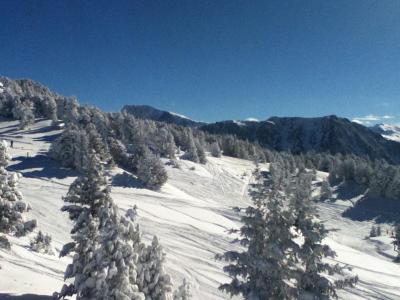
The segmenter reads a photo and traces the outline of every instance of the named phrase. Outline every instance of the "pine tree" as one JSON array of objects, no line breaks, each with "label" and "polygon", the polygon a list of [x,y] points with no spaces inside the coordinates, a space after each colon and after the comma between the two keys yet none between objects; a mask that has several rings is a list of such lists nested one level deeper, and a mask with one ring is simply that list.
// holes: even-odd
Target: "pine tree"
[{"label": "pine tree", "polygon": [[190,283],[184,277],[182,284],[177,288],[179,289],[175,290],[173,296],[173,300],[189,300],[192,298],[191,287]]},{"label": "pine tree", "polygon": [[37,235],[30,241],[30,247],[33,251],[47,254],[51,255],[55,255],[54,254],[51,244],[52,239],[50,235],[42,233],[42,231],[39,231]]},{"label": "pine tree", "polygon": [[74,282],[69,285],[65,285],[60,293],[55,293],[55,297],[61,299],[76,294],[76,299],[130,299],[141,300],[145,298],[131,278],[135,268],[135,257],[133,249],[127,241],[127,236],[132,227],[126,219],[119,216],[118,209],[111,199],[108,184],[101,165],[95,154],[90,154],[85,174],[74,181],[64,199],[66,205],[61,209],[69,213],[70,218],[75,223],[71,233],[73,242],[66,244],[61,252],[62,257],[74,251],[73,262],[66,268],[65,279],[74,277]]},{"label": "pine tree", "polygon": [[184,147],[185,153],[181,158],[187,160],[192,161],[198,163],[199,161],[199,159],[197,149],[194,140],[193,135],[191,130],[190,129],[186,132],[185,141],[185,149]]},{"label": "pine tree", "polygon": [[357,277],[349,277],[341,279],[334,283],[325,277],[324,274],[345,276],[346,268],[337,264],[333,265],[323,260],[326,258],[334,258],[337,254],[327,245],[321,242],[327,236],[328,232],[322,223],[316,220],[317,215],[311,203],[311,190],[312,174],[308,173],[301,173],[290,181],[289,186],[287,190],[290,191],[290,200],[291,210],[294,216],[294,225],[298,235],[305,239],[296,255],[303,266],[297,269],[298,274],[297,279],[298,283],[297,286],[300,293],[310,293],[319,298],[328,297],[337,298],[336,289],[351,286],[357,281]]},{"label": "pine tree", "polygon": [[372,226],[369,234],[370,237],[376,237],[377,235],[377,231],[375,226]]},{"label": "pine tree", "polygon": [[153,154],[147,151],[145,155],[139,162],[137,169],[137,173],[138,179],[142,181],[148,188],[157,190],[166,182],[168,177],[165,169],[160,159]]},{"label": "pine tree", "polygon": [[18,188],[18,182],[21,176],[19,173],[13,173],[6,170],[10,157],[8,153],[8,147],[6,141],[1,141],[0,144],[0,232],[14,234],[18,236],[22,236],[29,232],[33,231],[37,224],[36,220],[27,221],[26,222],[22,214],[30,210],[30,205],[23,201],[23,197]]},{"label": "pine tree", "polygon": [[328,200],[328,199],[332,198],[332,188],[330,186],[329,182],[324,180],[321,184],[320,199],[324,201],[324,200]]},{"label": "pine tree", "polygon": [[203,147],[197,139],[195,143],[195,144],[197,152],[197,155],[200,163],[202,164],[206,164],[207,161],[205,152]]},{"label": "pine tree", "polygon": [[13,112],[14,117],[20,120],[20,126],[19,124],[20,129],[25,129],[34,123],[35,119],[35,117],[33,111],[33,104],[31,101],[27,100],[22,102],[21,101],[17,101],[14,107]]},{"label": "pine tree", "polygon": [[398,223],[394,228],[394,232],[393,241],[394,249],[397,253],[397,257],[395,258],[395,262],[400,262],[400,223]]},{"label": "pine tree", "polygon": [[230,262],[223,270],[232,278],[230,283],[221,285],[220,289],[225,291],[232,296],[242,294],[245,299],[291,299],[296,296],[296,292],[290,282],[293,278],[292,271],[295,267],[294,249],[298,247],[293,240],[293,234],[290,229],[292,222],[290,213],[284,207],[285,195],[282,189],[283,185],[282,178],[272,178],[271,174],[265,178],[258,170],[255,175],[257,181],[253,186],[250,194],[254,204],[245,210],[245,214],[241,219],[244,224],[239,230],[232,230],[241,236],[236,241],[247,248],[243,251],[228,251],[216,258]]},{"label": "pine tree", "polygon": [[146,295],[146,299],[172,300],[172,285],[170,276],[164,271],[165,253],[156,236],[154,236],[153,239],[152,244],[145,249],[140,257],[138,272],[138,281],[140,289]]},{"label": "pine tree", "polygon": [[215,157],[221,157],[222,154],[218,142],[213,142],[215,143],[212,143],[210,151],[212,156]]}]

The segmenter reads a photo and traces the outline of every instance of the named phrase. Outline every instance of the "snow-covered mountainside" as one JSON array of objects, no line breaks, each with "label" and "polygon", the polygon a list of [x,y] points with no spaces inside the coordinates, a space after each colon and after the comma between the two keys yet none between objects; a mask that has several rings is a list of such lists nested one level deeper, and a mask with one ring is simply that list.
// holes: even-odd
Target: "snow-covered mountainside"
[{"label": "snow-covered mountainside", "polygon": [[387,124],[378,124],[370,128],[372,129],[372,130],[380,134],[385,138],[393,141],[400,142],[400,126],[393,125]]},{"label": "snow-covered mountainside", "polygon": [[[157,234],[167,254],[167,268],[177,286],[185,276],[192,283],[194,299],[229,299],[228,295],[217,290],[218,285],[229,280],[222,270],[223,263],[214,259],[215,255],[233,247],[226,230],[239,227],[238,216],[231,210],[234,206],[248,206],[247,187],[252,178],[253,162],[227,157],[218,158],[209,157],[206,166],[183,160],[181,170],[167,165],[169,180],[158,192],[140,188],[137,182],[117,167],[109,173],[112,186],[112,196],[121,210],[125,211],[136,204],[139,209],[139,222],[144,233],[144,238],[147,243],[153,234]],[[31,236],[20,238],[9,237],[12,244],[11,251],[0,250],[0,299],[14,299],[5,295],[28,294],[39,295],[31,299],[45,299],[62,286],[64,272],[70,257],[59,259],[58,254],[63,244],[70,241],[71,224],[66,214],[59,211],[63,204],[62,198],[66,193],[69,185],[78,174],[62,167],[46,155],[51,141],[61,132],[58,128],[50,126],[50,121],[39,121],[28,131],[18,130],[18,121],[0,122],[0,137],[14,141],[14,146],[11,150],[13,161],[9,169],[23,173],[20,185],[21,191],[32,206],[29,216],[38,219],[38,229],[50,234],[53,238],[53,244],[57,255],[53,256],[31,252],[28,247]],[[335,193],[336,201],[317,204],[321,219],[332,231],[326,241],[338,254],[337,261],[351,266],[360,279],[357,288],[339,292],[340,299],[400,299],[400,265],[391,262],[395,254],[384,224],[382,237],[366,239],[373,222],[368,220],[358,221],[343,217],[342,213],[352,207],[360,196],[336,189]],[[320,182],[328,174],[319,172],[314,193],[318,195]]]},{"label": "snow-covered mountainside", "polygon": [[214,134],[233,134],[245,140],[256,141],[261,145],[279,151],[289,151],[293,153],[302,153],[310,151],[315,152],[328,152],[334,154],[338,153],[351,154],[362,156],[368,156],[373,159],[382,158],[394,163],[400,163],[400,145],[387,140],[380,135],[366,127],[336,116],[328,116],[316,118],[282,117],[272,117],[265,121],[255,122],[243,121],[239,123],[236,121],[227,121],[210,124],[201,127],[201,129]]},{"label": "snow-covered mountainside", "polygon": [[144,119],[149,119],[155,121],[164,122],[179,125],[193,127],[197,127],[205,124],[206,123],[194,121],[187,117],[174,112],[171,112],[160,110],[151,106],[145,105],[125,105],[122,110],[127,113],[131,114],[137,118]]}]

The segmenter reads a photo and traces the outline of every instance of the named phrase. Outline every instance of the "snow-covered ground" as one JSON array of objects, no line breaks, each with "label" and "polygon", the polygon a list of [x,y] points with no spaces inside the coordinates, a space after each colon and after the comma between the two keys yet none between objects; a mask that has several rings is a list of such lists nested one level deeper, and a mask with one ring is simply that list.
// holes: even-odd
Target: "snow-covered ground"
[{"label": "snow-covered ground", "polygon": [[[216,158],[208,157],[209,161],[205,166],[186,161],[181,161],[182,169],[176,169],[166,165],[169,176],[168,183],[158,192],[140,188],[136,181],[118,168],[111,171],[112,195],[117,204],[124,211],[136,204],[139,209],[139,222],[147,242],[153,234],[157,234],[167,253],[167,268],[177,286],[184,276],[191,281],[195,299],[229,299],[229,296],[218,291],[217,286],[228,279],[222,271],[223,263],[214,260],[214,255],[232,247],[231,238],[226,234],[227,230],[240,225],[237,217],[231,208],[235,206],[247,206],[249,202],[246,191],[254,167],[252,162],[228,157]],[[50,126],[49,121],[40,121],[29,131],[18,131],[17,122],[0,122],[0,137],[14,140],[14,148],[10,150],[14,158],[10,169],[19,171],[25,176],[21,179],[20,186],[26,200],[30,202],[33,208],[29,216],[37,219],[39,228],[53,237],[55,250],[59,251],[63,244],[69,240],[70,223],[65,213],[60,212],[62,197],[77,174],[72,171],[60,168],[58,164],[45,156],[51,141],[60,131]],[[351,265],[360,278],[360,282],[356,289],[341,292],[339,296],[343,299],[400,299],[400,266],[391,261],[394,254],[388,236],[371,239],[366,239],[372,223],[368,221],[359,222],[341,217],[341,214],[352,202],[339,200],[333,203],[323,203],[318,206],[322,219],[332,231],[327,241],[338,253],[337,261]],[[61,288],[63,281],[63,274],[69,258],[60,259],[56,256],[46,255],[28,251],[29,237],[17,239],[11,237],[12,247],[11,252],[0,250],[0,299],[14,299],[5,298],[5,294],[21,294],[50,295]],[[323,173],[319,173],[319,179],[327,175]]]}]

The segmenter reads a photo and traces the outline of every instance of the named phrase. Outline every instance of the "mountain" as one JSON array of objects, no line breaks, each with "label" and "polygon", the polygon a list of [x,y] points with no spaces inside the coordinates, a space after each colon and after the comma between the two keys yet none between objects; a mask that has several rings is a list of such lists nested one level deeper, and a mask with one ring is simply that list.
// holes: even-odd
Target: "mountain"
[{"label": "mountain", "polygon": [[290,151],[297,154],[309,151],[350,154],[350,153],[363,156],[368,156],[372,159],[385,159],[390,162],[395,163],[400,163],[400,144],[386,139],[379,134],[362,125],[352,122],[347,119],[334,116],[327,116],[325,117],[311,118],[289,117],[272,117],[265,121],[256,122],[250,121],[227,121],[204,125],[201,129],[214,134],[233,134],[242,139],[260,143],[262,146],[280,151]]},{"label": "mountain", "polygon": [[148,119],[156,121],[169,123],[179,125],[191,127],[198,127],[206,124],[206,123],[194,121],[190,119],[185,116],[170,112],[157,109],[151,106],[145,105],[125,105],[122,110],[122,111],[132,115],[137,118],[144,119]]},{"label": "mountain", "polygon": [[370,128],[370,129],[380,134],[385,138],[388,140],[397,141],[395,142],[400,142],[400,126],[385,124],[378,124],[376,125]]}]

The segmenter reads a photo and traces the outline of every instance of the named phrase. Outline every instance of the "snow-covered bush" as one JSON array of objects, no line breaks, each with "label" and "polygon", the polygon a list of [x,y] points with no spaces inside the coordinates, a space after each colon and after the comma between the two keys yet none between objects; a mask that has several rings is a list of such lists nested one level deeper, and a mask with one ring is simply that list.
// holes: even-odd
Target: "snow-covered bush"
[{"label": "snow-covered bush", "polygon": [[40,230],[37,235],[30,241],[30,246],[31,250],[36,252],[48,254],[50,255],[54,255],[54,252],[51,245],[52,239],[50,235],[41,232]]}]

